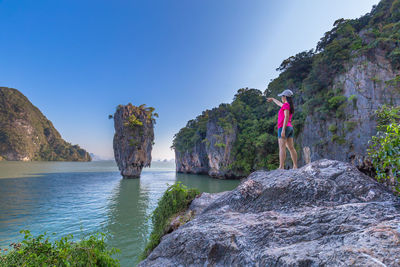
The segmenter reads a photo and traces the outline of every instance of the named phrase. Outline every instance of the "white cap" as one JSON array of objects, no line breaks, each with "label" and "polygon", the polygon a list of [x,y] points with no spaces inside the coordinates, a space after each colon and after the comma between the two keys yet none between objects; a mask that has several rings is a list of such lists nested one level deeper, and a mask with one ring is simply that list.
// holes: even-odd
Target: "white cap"
[{"label": "white cap", "polygon": [[285,90],[281,93],[277,95],[280,96],[286,96],[290,97],[293,96],[293,92],[291,90],[287,89]]}]

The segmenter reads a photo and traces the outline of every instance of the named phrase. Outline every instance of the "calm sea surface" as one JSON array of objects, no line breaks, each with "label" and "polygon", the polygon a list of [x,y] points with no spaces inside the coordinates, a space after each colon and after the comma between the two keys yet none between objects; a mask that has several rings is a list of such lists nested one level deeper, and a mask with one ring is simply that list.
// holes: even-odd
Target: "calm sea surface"
[{"label": "calm sea surface", "polygon": [[147,219],[156,206],[168,185],[180,181],[189,187],[195,187],[204,192],[219,192],[234,189],[238,184],[239,180],[219,180],[200,175],[175,174],[175,165],[170,163],[158,162],[153,163],[151,168],[144,168],[140,179],[122,179],[114,161],[99,161],[95,162],[0,162],[0,248],[7,248],[11,242],[19,241],[23,238],[19,231],[23,229],[28,229],[35,235],[43,233],[56,233],[53,238],[59,238],[68,234],[73,234],[76,239],[83,235],[100,231],[109,234],[108,242],[111,246],[119,248],[121,252],[118,256],[122,266],[133,266],[144,247],[151,230],[151,221]]}]

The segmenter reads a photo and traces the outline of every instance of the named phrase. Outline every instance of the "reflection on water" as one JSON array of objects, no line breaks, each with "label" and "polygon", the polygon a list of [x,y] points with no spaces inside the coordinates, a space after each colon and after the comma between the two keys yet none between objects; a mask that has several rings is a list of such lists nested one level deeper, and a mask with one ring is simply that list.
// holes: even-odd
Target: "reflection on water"
[{"label": "reflection on water", "polygon": [[197,188],[202,192],[206,192],[211,193],[220,192],[228,190],[231,190],[237,186],[239,182],[238,180],[222,180],[214,178],[204,175],[197,175],[180,173],[176,173],[176,180],[181,182],[189,187],[193,187]]},{"label": "reflection on water", "polygon": [[135,263],[138,256],[143,250],[151,230],[151,222],[148,218],[150,213],[155,209],[157,202],[167,187],[166,183],[172,184],[175,180],[173,171],[161,171],[143,172],[140,179],[120,179],[117,187],[114,188],[108,204],[108,223],[105,232],[110,233],[111,237],[109,241],[110,245],[121,249],[121,253],[120,258],[122,266],[131,266]]},{"label": "reflection on water", "polygon": [[[176,174],[173,166],[154,163],[151,168],[144,169],[140,179],[122,179],[114,162],[88,162],[84,163],[60,162],[0,162],[0,227],[0,247],[5,248],[11,243],[22,239],[19,230],[28,228],[35,235],[43,232],[56,233],[54,238],[58,238],[67,234],[73,234],[77,238],[83,234],[102,231],[110,235],[109,244],[120,249],[121,253],[118,257],[121,261],[122,266],[132,266],[143,249],[151,230],[151,222],[148,218],[156,206],[158,201],[166,189],[168,184],[172,184],[178,180],[189,187],[197,187],[200,191],[211,192],[219,192],[233,189],[238,185],[239,180],[220,180],[198,175]],[[8,176],[21,178],[5,178]]]}]

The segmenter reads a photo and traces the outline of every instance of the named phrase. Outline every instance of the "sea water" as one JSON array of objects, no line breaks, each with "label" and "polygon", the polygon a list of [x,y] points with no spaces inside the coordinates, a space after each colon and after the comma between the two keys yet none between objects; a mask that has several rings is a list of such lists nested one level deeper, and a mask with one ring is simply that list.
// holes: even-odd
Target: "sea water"
[{"label": "sea water", "polygon": [[214,179],[207,176],[176,173],[174,164],[167,162],[153,162],[151,168],[144,168],[140,179],[122,179],[117,167],[114,161],[74,162],[8,162],[2,161],[0,165],[0,248],[9,248],[10,243],[20,241],[23,236],[18,231],[25,229],[30,230],[32,234],[37,235],[47,232],[53,240],[72,233],[75,239],[87,234],[103,232],[108,235],[108,244],[121,250],[120,254],[116,256],[120,261],[122,266],[134,266],[138,257],[142,251],[150,234],[152,225],[149,218],[157,203],[169,185],[179,181],[189,187],[196,187],[202,192],[220,192],[234,189],[238,184],[240,180],[226,180]]}]

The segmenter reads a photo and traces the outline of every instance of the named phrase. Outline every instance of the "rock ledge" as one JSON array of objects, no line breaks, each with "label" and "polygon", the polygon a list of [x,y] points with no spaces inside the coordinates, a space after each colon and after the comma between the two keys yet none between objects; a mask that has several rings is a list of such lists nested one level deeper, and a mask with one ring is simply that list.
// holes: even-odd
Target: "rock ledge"
[{"label": "rock ledge", "polygon": [[333,160],[322,159],[307,165],[297,170],[256,171],[242,181],[236,189],[216,194],[204,193],[193,201],[190,208],[196,212],[194,218],[171,233],[164,236],[159,244],[145,260],[137,266],[269,266],[400,266],[400,240],[400,209],[397,198],[384,187],[360,172],[351,164]]}]

